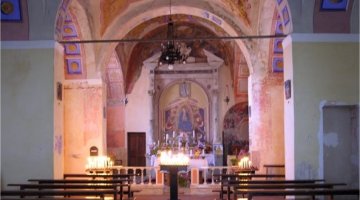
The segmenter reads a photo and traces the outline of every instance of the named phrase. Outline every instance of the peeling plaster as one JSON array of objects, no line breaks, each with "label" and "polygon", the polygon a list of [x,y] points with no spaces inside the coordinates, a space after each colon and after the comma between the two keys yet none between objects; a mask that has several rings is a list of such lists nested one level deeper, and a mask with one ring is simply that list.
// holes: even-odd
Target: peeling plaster
[{"label": "peeling plaster", "polygon": [[338,134],[336,133],[324,133],[324,145],[330,147],[337,147],[339,143]]}]

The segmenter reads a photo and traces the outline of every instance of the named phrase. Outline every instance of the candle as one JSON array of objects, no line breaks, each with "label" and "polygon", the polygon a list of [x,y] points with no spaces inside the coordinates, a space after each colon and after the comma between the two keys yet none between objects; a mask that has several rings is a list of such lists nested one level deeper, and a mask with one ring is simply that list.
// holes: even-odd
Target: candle
[{"label": "candle", "polygon": [[190,156],[192,156],[192,149],[190,149]]},{"label": "candle", "polygon": [[173,138],[175,138],[175,131],[173,131]]},{"label": "candle", "polygon": [[158,141],[158,147],[159,145],[159,139]]},{"label": "candle", "polygon": [[195,138],[195,131],[193,129],[193,138]]},{"label": "candle", "polygon": [[202,149],[202,155],[206,154],[205,153],[204,149]]},{"label": "candle", "polygon": [[166,141],[166,145],[168,141],[168,134],[166,134],[166,140],[165,138]]}]

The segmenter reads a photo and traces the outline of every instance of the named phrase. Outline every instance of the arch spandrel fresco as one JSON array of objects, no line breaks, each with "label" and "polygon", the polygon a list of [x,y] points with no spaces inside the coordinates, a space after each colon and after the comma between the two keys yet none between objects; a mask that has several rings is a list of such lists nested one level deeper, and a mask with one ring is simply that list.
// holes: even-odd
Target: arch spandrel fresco
[{"label": "arch spandrel fresco", "polygon": [[242,150],[248,151],[249,145],[249,125],[248,106],[248,102],[243,102],[235,105],[229,109],[224,118],[223,126],[224,134],[224,139],[223,137],[224,145],[224,152],[225,156],[228,155],[236,155]]}]

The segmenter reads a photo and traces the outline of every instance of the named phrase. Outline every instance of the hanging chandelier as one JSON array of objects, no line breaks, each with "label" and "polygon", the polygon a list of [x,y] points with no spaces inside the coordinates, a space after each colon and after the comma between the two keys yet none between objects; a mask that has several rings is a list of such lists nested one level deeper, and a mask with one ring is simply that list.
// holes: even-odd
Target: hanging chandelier
[{"label": "hanging chandelier", "polygon": [[170,7],[169,5],[170,14],[169,21],[167,25],[167,41],[165,44],[161,43],[161,55],[159,59],[159,65],[167,64],[169,69],[172,70],[175,63],[176,62],[180,63],[181,62],[185,63],[185,57],[181,55],[180,46],[178,43],[175,43],[174,36],[174,24],[172,20],[171,13],[171,0],[170,1]]}]

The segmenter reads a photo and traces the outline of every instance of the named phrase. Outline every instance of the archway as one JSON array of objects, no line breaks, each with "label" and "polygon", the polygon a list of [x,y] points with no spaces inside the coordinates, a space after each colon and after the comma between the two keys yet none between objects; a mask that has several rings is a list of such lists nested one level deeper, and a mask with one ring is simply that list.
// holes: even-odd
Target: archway
[{"label": "archway", "polygon": [[224,159],[223,161],[224,165],[230,165],[228,156],[237,157],[240,152],[249,152],[249,129],[248,102],[241,102],[231,107],[227,112],[224,118],[223,123],[223,141],[224,149],[223,151]]}]

